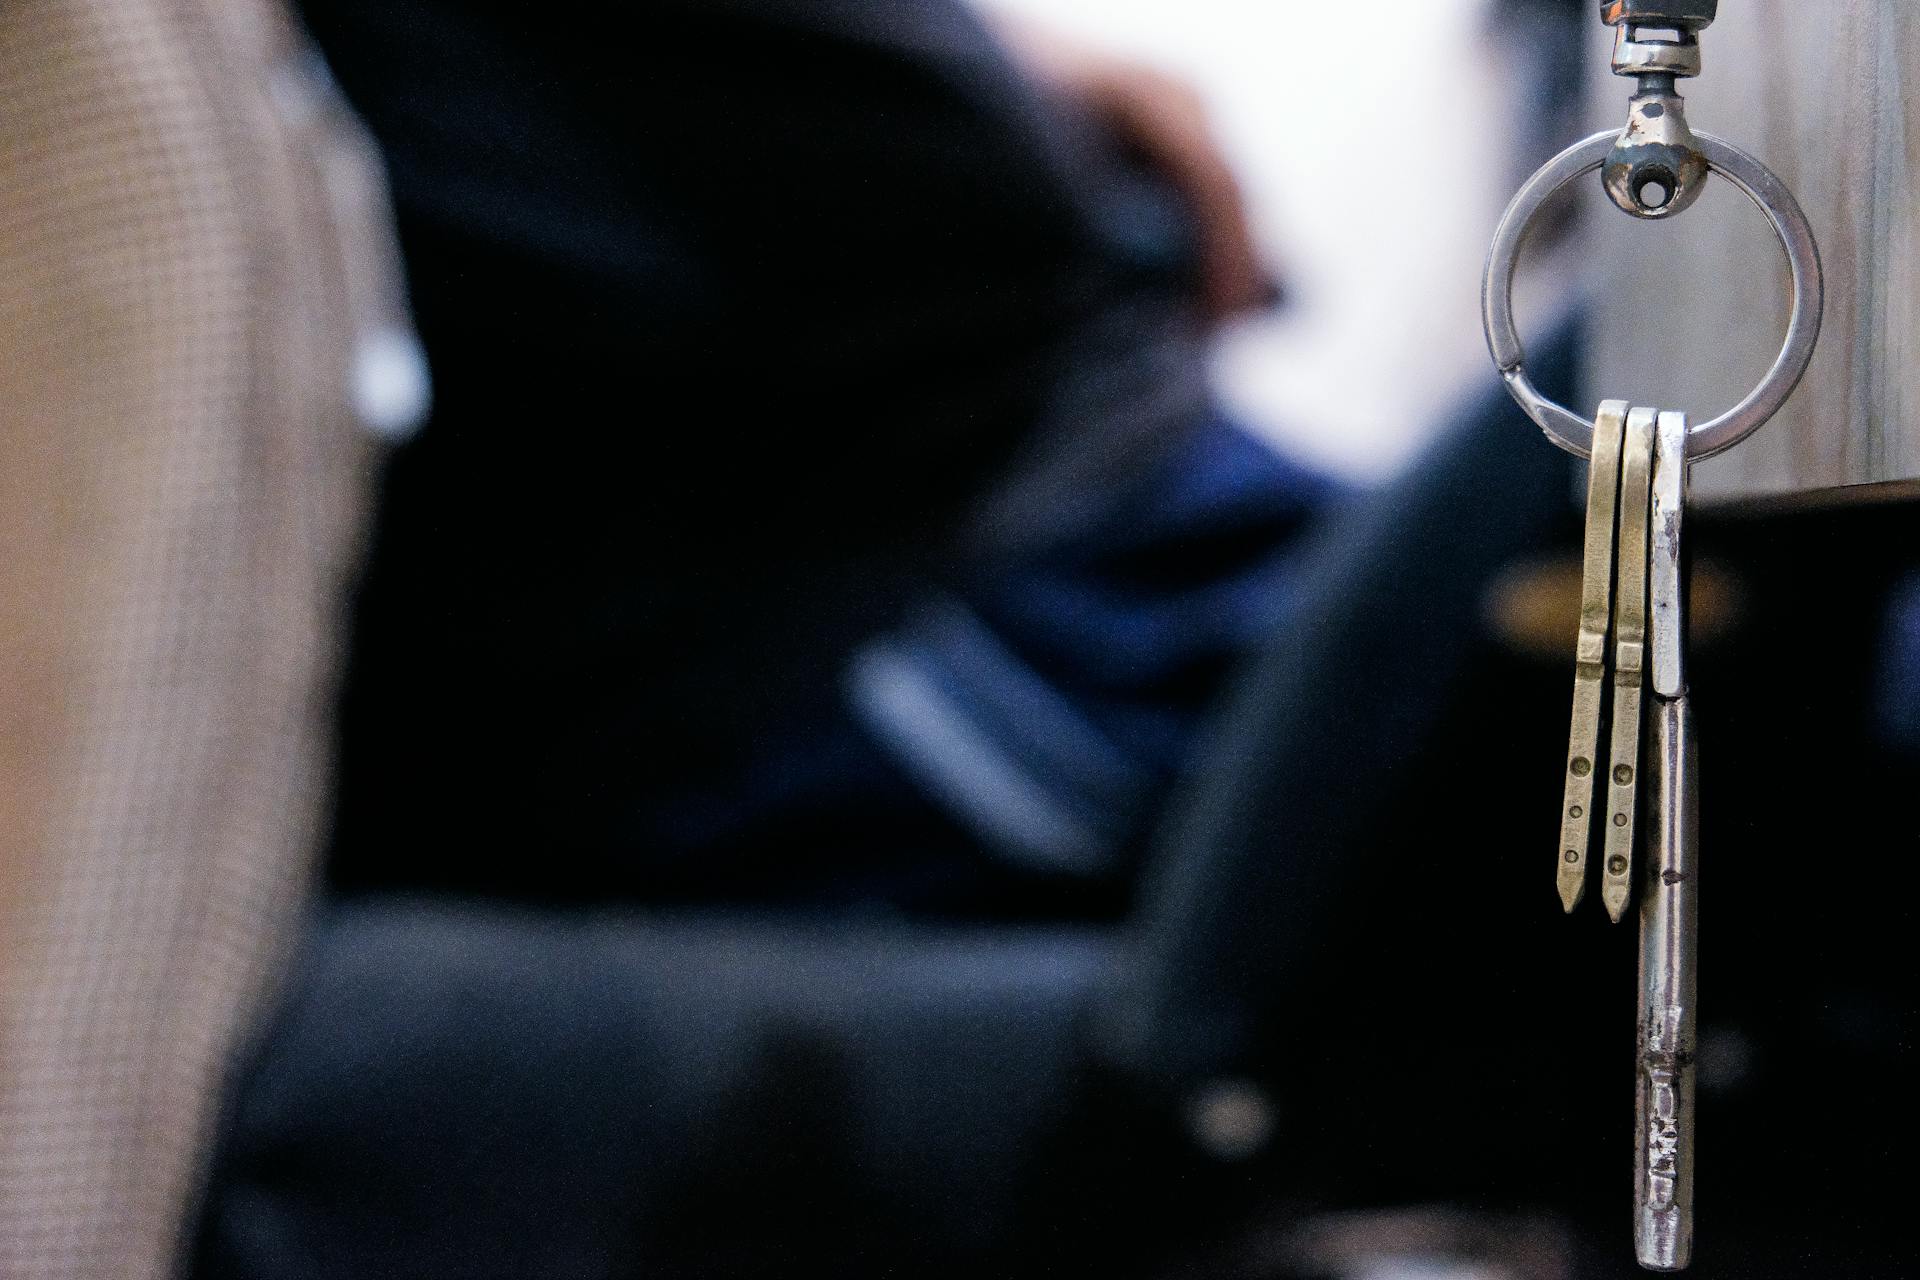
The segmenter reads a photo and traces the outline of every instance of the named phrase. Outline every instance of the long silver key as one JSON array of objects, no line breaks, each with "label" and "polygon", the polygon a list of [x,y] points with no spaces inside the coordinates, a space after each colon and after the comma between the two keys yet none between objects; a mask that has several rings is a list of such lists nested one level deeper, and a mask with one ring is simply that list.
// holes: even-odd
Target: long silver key
[{"label": "long silver key", "polygon": [[1697,757],[1685,662],[1686,596],[1681,540],[1687,481],[1687,419],[1683,413],[1660,413],[1656,433],[1651,501],[1650,592],[1653,604],[1649,638],[1652,736],[1649,784],[1651,843],[1640,910],[1641,940],[1636,1096],[1635,1245],[1639,1264],[1654,1271],[1679,1271],[1689,1264],[1693,1231],[1698,805]]},{"label": "long silver key", "polygon": [[1681,543],[1690,463],[1686,460],[1688,415],[1676,412],[1662,412],[1656,420],[1650,500],[1648,589],[1650,601],[1648,667],[1652,689],[1656,697],[1677,698],[1687,695],[1685,615],[1686,603]]},{"label": "long silver key", "polygon": [[1623,443],[1629,405],[1625,400],[1604,401],[1596,417],[1589,476],[1583,564],[1583,581],[1570,738],[1567,758],[1557,885],[1564,911],[1573,912],[1584,894],[1602,730],[1616,555],[1617,517]]},{"label": "long silver key", "polygon": [[1650,497],[1657,410],[1634,408],[1627,417],[1622,457],[1619,508],[1618,562],[1613,621],[1613,698],[1601,901],[1613,922],[1621,921],[1631,900],[1645,669],[1648,593]]}]

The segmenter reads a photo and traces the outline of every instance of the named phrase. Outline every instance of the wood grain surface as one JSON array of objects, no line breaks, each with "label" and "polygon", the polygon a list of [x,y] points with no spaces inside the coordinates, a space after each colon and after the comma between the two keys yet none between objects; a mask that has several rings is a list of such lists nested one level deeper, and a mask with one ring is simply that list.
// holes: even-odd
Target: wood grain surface
[{"label": "wood grain surface", "polygon": [[[1789,497],[1825,502],[1920,493],[1920,213],[1915,206],[1916,147],[1920,147],[1920,7],[1910,0],[1732,0],[1703,36],[1705,72],[1683,85],[1692,124],[1758,156],[1795,190],[1817,233],[1826,270],[1827,306],[1821,345],[1805,380],[1780,417],[1745,444],[1695,469],[1695,494],[1702,501],[1722,502]],[[1695,208],[1669,224],[1643,224],[1595,203],[1591,227],[1601,257],[1588,387],[1593,399],[1621,397],[1708,417],[1733,404],[1764,374],[1784,331],[1789,287],[1785,263],[1764,220],[1731,185],[1718,181]],[[1623,117],[1632,81],[1597,74],[1591,87],[1601,125]]]}]

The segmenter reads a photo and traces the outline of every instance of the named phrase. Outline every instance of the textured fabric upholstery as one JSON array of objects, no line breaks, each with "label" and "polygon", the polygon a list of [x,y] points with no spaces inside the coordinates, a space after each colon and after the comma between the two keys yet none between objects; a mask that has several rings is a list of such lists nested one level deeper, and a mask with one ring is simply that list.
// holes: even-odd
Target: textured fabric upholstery
[{"label": "textured fabric upholstery", "polygon": [[286,17],[266,0],[16,0],[0,7],[0,785],[0,1276],[151,1277],[173,1269],[233,1043],[281,969],[317,845],[343,599],[355,559],[374,442],[355,413],[368,343],[404,332],[382,178]]}]

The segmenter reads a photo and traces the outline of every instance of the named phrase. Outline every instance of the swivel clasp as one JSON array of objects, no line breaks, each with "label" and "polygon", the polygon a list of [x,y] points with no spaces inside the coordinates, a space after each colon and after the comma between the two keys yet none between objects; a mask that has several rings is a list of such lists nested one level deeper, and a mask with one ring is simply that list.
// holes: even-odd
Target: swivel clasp
[{"label": "swivel clasp", "polygon": [[1711,170],[1687,122],[1684,100],[1676,88],[1679,79],[1698,75],[1703,67],[1698,32],[1715,20],[1718,0],[1602,0],[1602,19],[1617,28],[1612,67],[1615,74],[1637,78],[1638,86],[1629,103],[1629,121],[1603,167],[1603,184],[1616,205],[1633,216],[1651,220],[1674,216],[1694,204]]}]

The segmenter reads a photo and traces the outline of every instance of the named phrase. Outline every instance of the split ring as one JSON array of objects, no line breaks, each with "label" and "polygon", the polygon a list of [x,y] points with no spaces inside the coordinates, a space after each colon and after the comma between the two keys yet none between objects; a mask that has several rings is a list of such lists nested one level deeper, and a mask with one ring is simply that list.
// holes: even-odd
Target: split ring
[{"label": "split ring", "polygon": [[[1792,276],[1792,309],[1784,346],[1760,384],[1732,410],[1689,429],[1688,457],[1695,460],[1718,454],[1741,442],[1775,415],[1802,379],[1816,346],[1823,316],[1823,278],[1817,243],[1804,213],[1787,187],[1760,161],[1710,134],[1694,134],[1712,169],[1739,188],[1767,217],[1785,250]],[[1571,182],[1602,167],[1618,136],[1615,130],[1593,135],[1557,155],[1527,181],[1503,215],[1495,236],[1483,284],[1483,315],[1490,352],[1517,403],[1557,445],[1582,458],[1590,456],[1594,426],[1591,417],[1582,417],[1540,394],[1524,369],[1525,354],[1515,326],[1512,298],[1513,277],[1531,224],[1548,199]]]}]

